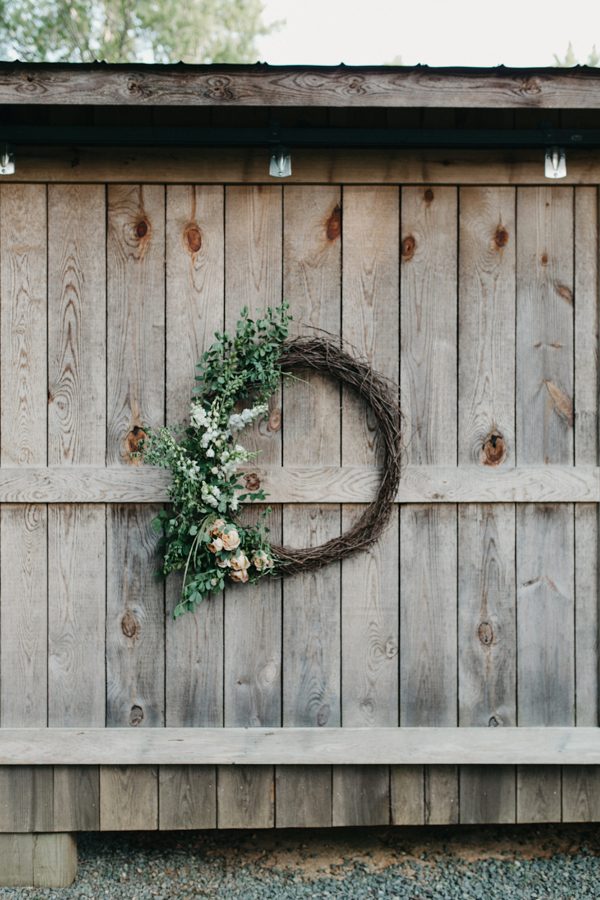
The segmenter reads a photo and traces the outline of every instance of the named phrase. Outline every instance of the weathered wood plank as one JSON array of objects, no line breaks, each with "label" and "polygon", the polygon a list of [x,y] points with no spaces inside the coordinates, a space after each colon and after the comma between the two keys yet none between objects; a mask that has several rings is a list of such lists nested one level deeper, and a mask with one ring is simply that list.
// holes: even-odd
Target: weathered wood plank
[{"label": "weathered wood plank", "polygon": [[[4,185],[0,188],[0,337],[1,433],[0,464],[18,467],[47,464],[47,393],[46,310],[47,268],[46,188],[42,186]],[[0,723],[4,726],[46,725],[47,719],[47,517],[45,505],[0,508],[0,616]],[[52,806],[52,770],[46,769],[39,773],[22,769],[18,773],[0,772],[0,828],[5,831],[27,830],[48,823],[48,816],[39,817],[45,799]]]},{"label": "weathered wood plank", "polygon": [[109,726],[123,725],[156,727],[164,724],[164,586],[156,577],[156,534],[149,523],[159,508],[118,505],[112,508],[107,553],[107,602],[106,719]]},{"label": "weathered wood plank", "polygon": [[[0,763],[0,833],[52,831],[54,818],[53,773],[50,765],[39,765],[18,764],[15,769],[9,768]],[[31,731],[22,729],[21,733],[26,741]],[[2,729],[0,733],[4,745],[4,736],[9,732]],[[45,734],[51,733],[48,729],[44,729]]]},{"label": "weathered wood plank", "polygon": [[525,69],[465,70],[457,72],[425,67],[403,67],[293,66],[261,68],[251,67],[222,68],[217,75],[211,66],[201,67],[145,70],[141,67],[90,69],[78,72],[65,66],[42,67],[14,64],[0,71],[0,104],[34,104],[144,106],[199,106],[412,107],[500,108],[597,109],[600,105],[600,80],[588,72],[572,70],[557,73],[554,69]]},{"label": "weathered wood plank", "polygon": [[[574,463],[573,412],[573,189],[560,187],[556,191],[548,188],[520,188],[517,192],[517,226],[519,237],[517,252],[517,461],[521,464],[570,464]],[[574,722],[574,582],[573,509],[570,505],[538,507],[526,504],[517,510],[518,721],[520,725],[567,725]],[[518,772],[517,821],[559,821],[561,813],[561,771]]]},{"label": "weathered wood plank", "polygon": [[3,888],[18,887],[30,887],[55,888],[68,887],[74,881],[77,871],[77,847],[75,838],[69,834],[45,834],[0,834],[0,883]]},{"label": "weathered wood plank", "polygon": [[[346,726],[398,725],[398,513],[394,511],[390,525],[378,543],[368,553],[342,563],[342,722]],[[398,381],[399,333],[399,288],[400,218],[398,189],[391,187],[368,188],[344,188],[343,276],[342,335],[363,356],[393,381]],[[390,815],[390,777],[388,768],[359,769],[351,767],[334,770],[333,825],[365,825],[388,824]],[[342,390],[342,464],[372,464],[377,461],[376,432],[371,411],[350,392]],[[347,531],[362,509],[346,505],[342,511],[342,530]]]},{"label": "weathered wood plank", "polygon": [[[224,721],[226,726],[280,725],[281,721],[281,583],[266,581],[240,590],[228,589],[225,596],[224,691]],[[226,189],[225,283],[226,291],[225,325],[233,329],[244,304],[254,314],[280,302],[282,294],[282,195],[280,186],[251,188],[230,187]],[[253,772],[242,767],[234,770],[220,769],[218,775],[218,827],[272,827],[274,823],[274,770],[269,766]],[[281,463],[281,396],[275,396],[272,401],[269,420],[244,437],[244,446],[261,451],[261,460],[268,464]],[[271,522],[273,541],[281,539],[281,515],[276,511]]]},{"label": "weathered wood plank", "polygon": [[[106,342],[105,189],[99,185],[51,185],[48,189],[48,463],[59,468],[105,464],[106,418]],[[51,507],[48,515],[49,595],[49,721],[50,725],[103,725],[105,715],[104,678],[105,588],[105,511],[103,506]],[[55,816],[70,828],[98,827],[99,772],[62,768],[54,787]]]},{"label": "weathered wood plank", "polygon": [[[103,765],[100,769],[100,830],[105,831],[138,830],[154,830],[158,828],[158,769],[151,765],[136,765],[134,760],[130,758],[128,764],[116,765]],[[153,731],[167,731],[162,729],[146,729],[141,734],[147,734]],[[109,735],[115,731],[108,728],[105,733]],[[132,730],[126,733],[137,733]]]},{"label": "weathered wood plank", "polygon": [[[405,417],[404,428],[407,462],[415,466],[437,464],[455,465],[457,460],[457,298],[456,294],[457,194],[453,188],[404,188],[402,192],[401,353],[401,400]],[[400,725],[455,725],[457,714],[457,535],[456,506],[419,506],[402,508],[400,519],[401,566],[400,571]],[[453,790],[446,769],[426,771],[424,783],[424,821],[429,824],[457,821],[458,772]]]},{"label": "weathered wood plank", "polygon": [[0,248],[2,264],[0,271],[0,290],[2,301],[0,316],[2,401],[0,411],[2,435],[1,461],[3,466],[42,465],[46,463],[47,388],[46,347],[47,312],[46,305],[47,275],[47,200],[45,187],[19,184],[9,185],[3,184],[0,189]]},{"label": "weathered wood plank", "polygon": [[[166,422],[171,423],[187,420],[197,361],[203,350],[211,344],[215,332],[224,326],[224,188],[220,186],[192,186],[167,187],[166,228]],[[223,725],[223,598],[216,598],[204,604],[185,622],[173,620],[171,613],[178,599],[182,579],[172,576],[166,584],[166,725]],[[159,774],[160,828],[216,827],[216,771],[208,767],[162,768]]]},{"label": "weathered wood plank", "polygon": [[174,830],[215,828],[217,820],[216,787],[216,766],[190,766],[171,765],[159,767],[159,820],[158,829],[163,830]]},{"label": "weathered wood plank", "polygon": [[[371,150],[365,149],[293,150],[293,173],[286,184],[335,184],[508,185],[547,185],[541,151],[536,148],[524,150]],[[112,148],[109,155],[104,148],[82,147],[45,148],[42,156],[36,148],[19,147],[18,172],[12,176],[3,176],[3,182],[68,182],[136,183],[271,184],[268,174],[268,158],[263,149],[238,149]],[[600,163],[595,151],[569,148],[568,175],[562,184],[594,185],[600,181]]]},{"label": "weathered wood plank", "polygon": [[[515,192],[513,188],[466,188],[460,190],[459,271],[459,330],[458,465],[494,468],[514,462],[515,411],[514,406],[515,378]],[[515,515],[514,505],[489,506],[463,505],[459,510],[459,588],[459,725],[503,726],[516,724]],[[473,767],[460,770],[460,821],[467,823],[515,821],[516,774],[513,768],[491,769]]]},{"label": "weathered wood plank", "polygon": [[99,185],[50,185],[48,189],[48,266],[49,272],[48,319],[48,461],[50,465],[103,464],[106,435],[106,380],[105,365],[106,343],[105,223],[105,188]]},{"label": "weathered wood plank", "polygon": [[[596,464],[598,459],[598,192],[595,188],[576,188],[574,214],[575,305],[574,313],[575,407],[574,436],[575,464]],[[578,504],[575,509],[575,721],[578,726],[598,726],[598,506],[591,504]],[[562,790],[562,821],[592,821],[600,817],[600,770],[589,767],[569,767],[563,771]]]},{"label": "weathered wood plank", "polygon": [[[600,468],[593,466],[536,465],[494,469],[477,466],[409,466],[404,467],[396,502],[403,504],[426,503],[438,504],[457,503],[600,503]],[[155,468],[115,466],[103,467],[78,466],[74,467],[44,467],[0,468],[0,504],[33,504],[45,501],[55,503],[75,503],[154,504],[168,501],[168,473]],[[273,466],[261,465],[247,468],[246,472],[257,478],[273,503],[352,504],[369,503],[375,496],[382,472],[374,466],[305,466],[299,465]]]},{"label": "weathered wood plank", "polygon": [[[298,576],[283,585],[283,725],[339,726],[340,722],[340,567],[330,567],[317,575]],[[334,187],[296,187],[284,188],[283,251],[284,276],[283,293],[294,315],[293,334],[306,333],[306,328],[320,328],[334,334],[339,328],[341,311],[340,290],[342,228],[341,191]],[[285,430],[283,464],[315,465],[340,462],[340,386],[313,372],[300,372],[300,380],[284,384],[283,403]],[[276,772],[277,827],[314,827],[331,825],[332,805],[331,770],[288,767]],[[283,508],[283,541],[288,546],[316,546],[340,533],[340,508],[312,506]]]},{"label": "weathered wood plank", "polygon": [[[515,593],[515,510],[511,505],[496,507],[467,505],[459,509],[459,623],[459,722],[460,726],[503,727],[516,725],[516,638]],[[515,770],[504,766],[500,770],[476,768],[461,770],[460,803],[460,819],[461,823],[515,822]]]},{"label": "weathered wood plank", "polygon": [[13,766],[79,765],[83,764],[107,766],[216,765],[232,766],[246,772],[255,766],[269,769],[274,765],[417,765],[452,766],[457,764],[480,765],[600,765],[600,729],[588,727],[525,726],[498,728],[435,726],[310,728],[255,727],[201,728],[6,728],[0,730],[0,764],[6,770]]},{"label": "weathered wood plank", "polygon": [[49,606],[48,638],[49,644],[48,677],[48,723],[52,726],[83,725],[99,725],[105,722],[105,671],[104,648],[105,612],[105,517],[103,508],[86,505],[56,506],[48,506],[48,584]]},{"label": "weathered wood plank", "polygon": [[33,859],[33,883],[35,887],[52,888],[61,888],[70,886],[75,880],[77,872],[77,844],[75,836],[67,833],[55,834],[34,834]]},{"label": "weathered wood plank", "polygon": [[[494,469],[477,466],[409,466],[404,467],[396,502],[403,504],[426,503],[595,503],[600,502],[600,468],[593,466],[536,465]],[[154,504],[168,501],[168,472],[148,467],[76,467],[46,467],[0,468],[0,504],[33,504],[45,501],[55,503],[75,503]],[[272,503],[351,504],[369,503],[375,495],[382,472],[374,466],[304,466],[300,465],[270,466],[262,464],[245,469],[255,483],[257,477]]]},{"label": "weathered wood plank", "polygon": [[[108,409],[106,461],[111,465],[131,466],[139,463],[138,442],[145,428],[164,424],[165,304],[165,192],[163,186],[109,186],[107,252],[108,285],[107,334]],[[149,525],[157,509],[119,506],[109,508],[107,523],[108,555],[107,580],[107,656],[106,661],[107,725],[164,725],[164,585],[154,577],[156,536]],[[101,829],[155,827],[158,819],[158,769],[139,770],[128,768],[101,771]],[[131,808],[122,799],[131,798]]]}]

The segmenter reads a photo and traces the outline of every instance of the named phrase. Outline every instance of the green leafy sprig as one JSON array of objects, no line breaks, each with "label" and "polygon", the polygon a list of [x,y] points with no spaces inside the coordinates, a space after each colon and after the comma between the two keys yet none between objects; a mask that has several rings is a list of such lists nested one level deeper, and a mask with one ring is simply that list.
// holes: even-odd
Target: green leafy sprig
[{"label": "green leafy sprig", "polygon": [[267,414],[270,397],[277,390],[281,375],[279,361],[290,321],[287,304],[283,304],[256,320],[250,318],[247,309],[243,309],[234,334],[216,333],[214,343],[202,356],[197,366],[196,384],[191,402],[189,425],[149,430],[144,449],[144,462],[171,470],[171,483],[169,489],[170,508],[161,511],[152,524],[161,532],[162,574],[181,572],[183,576],[180,600],[174,610],[175,617],[186,611],[192,611],[207,597],[222,590],[230,582],[252,582],[275,571],[276,563],[271,552],[264,512],[255,525],[242,525],[238,518],[239,504],[267,499],[263,490],[247,492],[240,481],[239,467],[257,456],[237,442],[238,433]]}]

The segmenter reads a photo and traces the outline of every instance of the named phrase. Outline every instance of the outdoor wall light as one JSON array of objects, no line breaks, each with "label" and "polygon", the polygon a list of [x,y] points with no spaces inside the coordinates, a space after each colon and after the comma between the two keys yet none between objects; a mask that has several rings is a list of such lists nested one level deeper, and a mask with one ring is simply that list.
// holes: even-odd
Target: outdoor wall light
[{"label": "outdoor wall light", "polygon": [[567,173],[566,160],[566,156],[564,148],[552,147],[545,150],[545,177],[551,179],[557,179],[566,177]]},{"label": "outdoor wall light", "polygon": [[15,173],[15,155],[6,144],[0,152],[0,175],[11,175]]},{"label": "outdoor wall light", "polygon": [[282,147],[277,147],[273,152],[270,158],[269,173],[270,177],[284,178],[292,175],[292,165],[290,152],[286,149]]}]

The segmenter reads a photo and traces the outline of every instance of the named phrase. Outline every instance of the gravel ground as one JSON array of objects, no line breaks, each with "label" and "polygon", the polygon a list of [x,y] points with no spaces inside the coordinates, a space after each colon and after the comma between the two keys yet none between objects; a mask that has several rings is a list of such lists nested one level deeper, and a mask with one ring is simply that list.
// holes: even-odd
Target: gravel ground
[{"label": "gravel ground", "polygon": [[0,889],[0,898],[83,898],[131,900],[218,897],[227,900],[277,900],[299,898],[388,898],[392,900],[469,900],[473,899],[566,900],[600,897],[600,834],[594,826],[532,826],[447,829],[351,829],[322,832],[271,832],[150,833],[81,835],[79,839],[79,875],[73,887],[64,890],[22,889]]}]

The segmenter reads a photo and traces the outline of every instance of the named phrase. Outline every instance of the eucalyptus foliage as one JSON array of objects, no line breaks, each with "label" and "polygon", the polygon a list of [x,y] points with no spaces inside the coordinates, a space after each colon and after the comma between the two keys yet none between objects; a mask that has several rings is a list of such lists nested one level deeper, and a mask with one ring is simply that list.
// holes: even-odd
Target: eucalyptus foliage
[{"label": "eucalyptus foliage", "polygon": [[155,520],[155,527],[162,532],[161,549],[163,554],[162,573],[183,572],[181,598],[173,614],[190,611],[211,594],[221,591],[228,581],[245,583],[274,572],[276,568],[263,515],[255,525],[242,525],[237,518],[240,504],[267,499],[263,490],[246,492],[240,480],[239,467],[256,456],[237,442],[237,437],[245,428],[266,415],[270,398],[279,385],[281,373],[279,362],[289,323],[288,306],[284,304],[276,309],[267,308],[264,317],[254,320],[243,309],[234,334],[216,333],[214,343],[202,356],[197,366],[196,385],[190,408],[190,420],[187,426],[166,427],[149,433],[144,450],[145,463],[170,469],[172,480],[169,490],[170,508],[163,510]]}]

